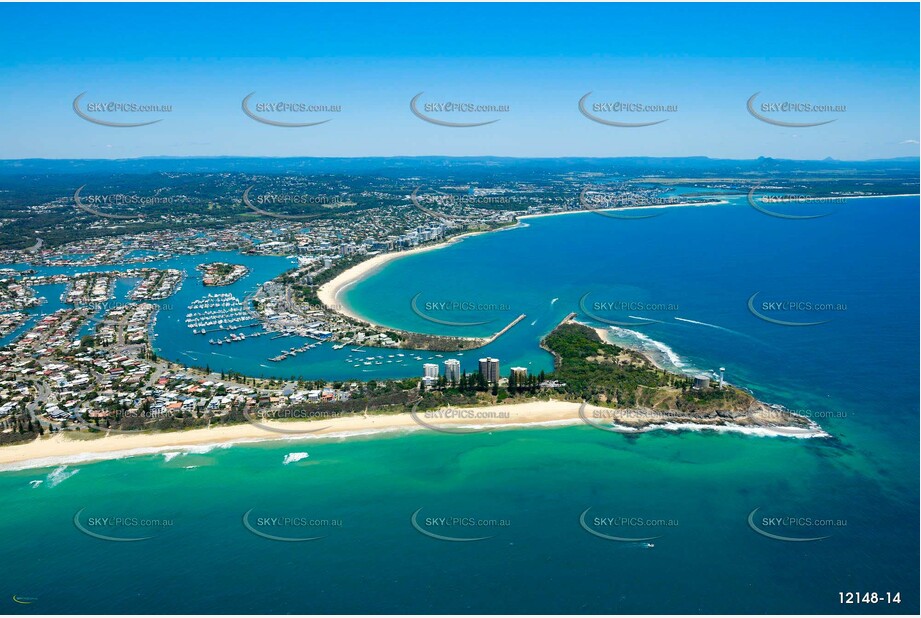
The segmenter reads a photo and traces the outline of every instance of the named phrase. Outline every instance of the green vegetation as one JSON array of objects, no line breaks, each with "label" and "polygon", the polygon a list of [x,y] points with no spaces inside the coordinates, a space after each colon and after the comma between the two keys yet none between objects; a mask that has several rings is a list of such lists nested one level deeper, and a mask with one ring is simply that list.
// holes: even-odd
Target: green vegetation
[{"label": "green vegetation", "polygon": [[39,420],[33,420],[23,406],[18,411],[0,420],[0,445],[28,442],[33,440],[45,433],[45,429]]},{"label": "green vegetation", "polygon": [[719,408],[736,410],[746,408],[755,401],[752,396],[733,387],[696,389],[692,388],[693,380],[687,377],[670,373],[656,367],[640,354],[603,341],[593,329],[576,323],[564,323],[546,337],[543,343],[557,357],[557,369],[551,377],[565,383],[564,391],[577,398],[615,407],[642,407],[660,410],[677,410],[687,412],[711,411]]}]

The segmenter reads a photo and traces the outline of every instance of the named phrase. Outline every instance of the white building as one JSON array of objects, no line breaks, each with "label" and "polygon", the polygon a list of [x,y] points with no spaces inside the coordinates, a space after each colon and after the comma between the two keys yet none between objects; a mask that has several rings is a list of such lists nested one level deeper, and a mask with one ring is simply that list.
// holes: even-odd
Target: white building
[{"label": "white building", "polygon": [[459,360],[453,359],[444,360],[445,370],[445,378],[448,383],[459,383],[461,373]]}]

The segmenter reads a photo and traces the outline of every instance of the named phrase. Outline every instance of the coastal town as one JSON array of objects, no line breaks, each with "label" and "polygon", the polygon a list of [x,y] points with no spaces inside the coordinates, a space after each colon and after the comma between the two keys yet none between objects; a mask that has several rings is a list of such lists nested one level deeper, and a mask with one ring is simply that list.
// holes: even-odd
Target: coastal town
[{"label": "coastal town", "polygon": [[[0,439],[7,442],[32,439],[44,433],[193,427],[245,420],[244,412],[274,413],[302,404],[344,405],[389,397],[406,402],[447,391],[481,395],[461,398],[465,403],[482,405],[512,394],[538,396],[563,392],[566,383],[517,365],[501,372],[498,358],[482,357],[471,374],[461,370],[462,357],[496,340],[527,316],[521,314],[489,336],[444,336],[405,331],[374,324],[351,313],[337,301],[338,290],[359,276],[397,256],[442,245],[460,237],[521,225],[521,217],[678,202],[677,197],[661,198],[662,188],[622,185],[611,193],[557,199],[556,189],[544,197],[530,184],[485,189],[470,185],[443,186],[436,191],[415,190],[401,195],[370,193],[386,205],[320,217],[273,216],[262,208],[251,220],[214,227],[177,226],[173,229],[118,234],[118,244],[102,237],[0,252],[2,262],[30,264],[28,269],[4,268],[0,274]],[[205,337],[213,349],[231,348],[235,343],[260,338],[278,342],[279,352],[264,359],[277,366],[324,345],[343,353],[356,379],[330,382],[293,377],[285,380],[222,372],[177,358],[158,357],[157,316],[182,310],[187,334]],[[173,265],[178,258],[232,251],[242,256],[285,256],[294,262],[287,271],[242,293],[234,285],[249,278],[250,267],[231,261],[213,261],[194,265],[203,288],[224,287],[228,292],[206,292],[178,308],[169,304],[193,272]],[[416,378],[361,380],[362,371],[415,366]],[[689,199],[707,203],[706,192]],[[46,303],[61,307],[43,312]],[[298,340],[290,347],[284,339]]]},{"label": "coastal town", "polygon": [[[248,336],[309,337],[301,352],[328,341],[341,348],[347,345],[395,348],[400,343],[378,329],[358,322],[322,305],[304,305],[303,292],[338,264],[442,241],[453,234],[511,224],[513,212],[488,212],[474,223],[436,219],[412,207],[387,208],[357,219],[312,221],[309,233],[301,225],[272,219],[243,223],[221,230],[162,231],[122,236],[117,249],[105,239],[81,241],[33,252],[5,251],[2,260],[14,263],[25,259],[35,266],[72,267],[73,273],[37,274],[35,270],[4,269],[0,281],[0,335],[7,336],[0,354],[0,425],[5,442],[60,431],[85,431],[94,428],[169,426],[164,420],[207,419],[209,424],[231,415],[231,410],[277,408],[306,402],[325,403],[347,401],[364,386],[356,381],[311,389],[307,383],[223,376],[156,357],[152,338],[161,305],[149,301],[168,301],[189,274],[181,270],[141,265],[228,248],[250,255],[293,255],[298,265],[278,281],[265,282],[246,303],[230,294],[207,294],[189,305],[185,323],[193,334],[208,334],[215,346],[247,338],[246,329],[259,327]],[[247,266],[219,262],[198,265],[203,286],[229,286],[249,274]],[[43,316],[40,309],[54,285],[64,287],[58,300],[64,307]],[[116,298],[115,289],[119,280],[133,283],[123,299]],[[293,348],[272,359],[277,362],[299,353]],[[424,386],[431,388],[431,369],[425,369]],[[107,266],[136,265],[123,270],[106,270]],[[407,221],[415,225],[400,228]]]},{"label": "coastal town", "polygon": [[893,2],[392,2],[41,2],[0,3],[0,434],[0,606],[8,616],[109,618],[362,617],[554,618],[921,616],[921,485],[918,281],[921,277],[921,30],[921,0]]},{"label": "coastal town", "polygon": [[248,274],[249,270],[247,267],[237,264],[229,264],[221,262],[213,262],[215,263],[203,264],[197,268],[202,272],[202,284],[205,286],[226,286],[234,283]]}]

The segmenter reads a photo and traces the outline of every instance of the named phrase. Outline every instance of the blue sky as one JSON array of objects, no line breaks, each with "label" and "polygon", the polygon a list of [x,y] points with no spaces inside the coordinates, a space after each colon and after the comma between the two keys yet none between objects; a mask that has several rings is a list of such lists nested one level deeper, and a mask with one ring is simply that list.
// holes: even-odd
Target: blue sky
[{"label": "blue sky", "polygon": [[[435,4],[381,4],[5,5],[0,5],[0,93],[6,112],[0,116],[0,158],[120,158],[144,156],[392,156],[396,155],[599,156],[681,156],[869,159],[919,155],[919,7],[915,4],[667,4]],[[84,103],[113,101],[173,106],[170,113],[94,115],[100,119],[122,121],[163,120],[155,125],[131,128],[101,126],[79,118],[72,109],[73,99],[85,91]],[[501,120],[487,126],[456,128],[427,123],[410,113],[409,102],[418,92],[426,92],[420,104],[446,101],[509,106],[506,113],[428,115],[450,121]],[[253,103],[277,101],[342,106],[337,113],[263,113],[269,119],[299,122],[333,119],[317,127],[283,128],[255,122],[241,111],[241,99],[254,91]],[[836,120],[823,126],[790,129],[757,120],[746,110],[746,100],[759,91],[758,103],[801,102],[846,106],[844,113],[764,113],[767,117],[794,122]],[[611,127],[589,120],[578,111],[578,100],[591,90],[589,103],[620,102],[678,106],[670,113],[597,113],[604,119],[631,122],[668,120],[652,127]]]}]

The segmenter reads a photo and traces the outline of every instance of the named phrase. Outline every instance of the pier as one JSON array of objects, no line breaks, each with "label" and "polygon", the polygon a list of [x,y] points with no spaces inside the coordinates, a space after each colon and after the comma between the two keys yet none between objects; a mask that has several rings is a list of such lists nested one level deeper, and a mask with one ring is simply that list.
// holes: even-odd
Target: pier
[{"label": "pier", "polygon": [[484,346],[489,344],[493,342],[503,335],[521,321],[526,318],[526,314],[521,314],[515,319],[502,329],[487,339],[485,341],[482,345]]}]

